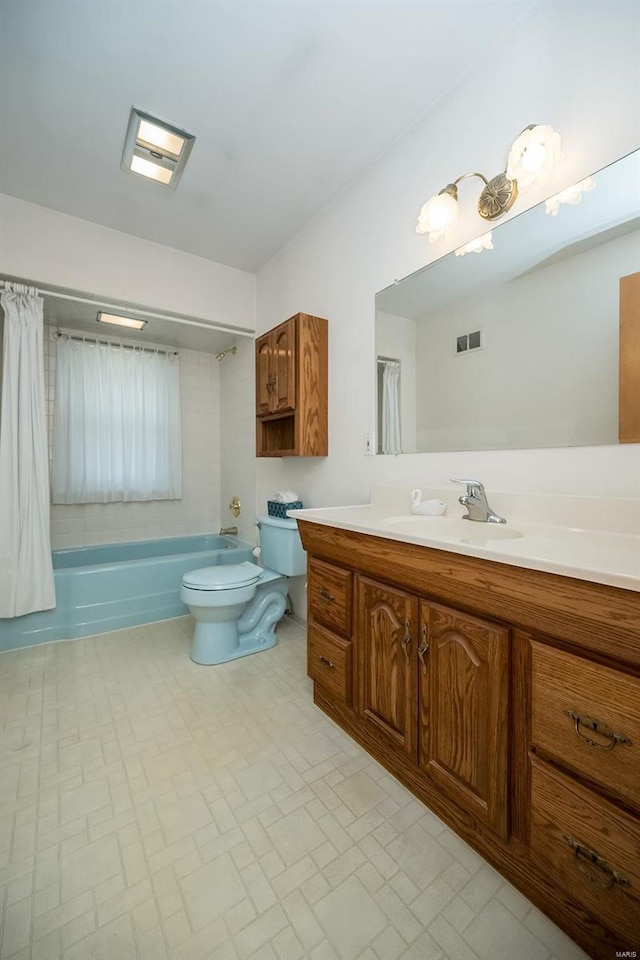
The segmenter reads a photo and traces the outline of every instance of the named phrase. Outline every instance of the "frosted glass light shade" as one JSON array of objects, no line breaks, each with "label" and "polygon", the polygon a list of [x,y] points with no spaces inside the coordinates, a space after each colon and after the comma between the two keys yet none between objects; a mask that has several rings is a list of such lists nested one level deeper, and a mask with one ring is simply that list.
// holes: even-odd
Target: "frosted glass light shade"
[{"label": "frosted glass light shade", "polygon": [[526,190],[536,184],[546,182],[556,162],[562,160],[561,136],[548,125],[537,125],[523,131],[516,139],[512,145],[507,164],[506,175],[510,180],[516,180],[520,191]]},{"label": "frosted glass light shade", "polygon": [[185,142],[185,138],[175,134],[165,128],[161,127],[146,120],[141,120],[140,123],[137,138],[137,143],[141,142],[153,148],[158,149],[165,153],[167,152],[177,157],[180,155]]},{"label": "frosted glass light shade", "polygon": [[139,330],[143,329],[148,321],[118,315],[114,315],[100,311],[97,316],[97,321],[103,323],[107,323]]},{"label": "frosted glass light shade", "polygon": [[596,184],[594,178],[588,177],[546,200],[546,213],[556,217],[562,204],[569,204],[574,205],[580,202],[583,193],[591,190],[595,188]]},{"label": "frosted glass light shade", "polygon": [[479,253],[484,250],[493,249],[492,232],[490,231],[456,249],[454,254],[457,256],[463,256],[469,253]]},{"label": "frosted glass light shade", "polygon": [[131,161],[130,169],[134,172],[167,185],[171,182],[173,171],[153,162],[134,154]]},{"label": "frosted glass light shade", "polygon": [[447,192],[442,192],[432,197],[422,206],[415,231],[420,234],[428,233],[429,243],[433,243],[451,231],[458,221],[459,215],[459,208],[456,199]]}]

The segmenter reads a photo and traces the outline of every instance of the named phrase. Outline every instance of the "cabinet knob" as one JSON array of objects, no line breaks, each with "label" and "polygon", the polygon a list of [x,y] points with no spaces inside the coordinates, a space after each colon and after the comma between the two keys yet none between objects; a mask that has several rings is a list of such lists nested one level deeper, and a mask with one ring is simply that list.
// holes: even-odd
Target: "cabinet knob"
[{"label": "cabinet knob", "polygon": [[318,594],[325,602],[330,603],[335,601],[335,597],[325,588],[323,587],[318,589]]},{"label": "cabinet knob", "polygon": [[[630,886],[630,881],[618,873],[602,858],[593,850],[572,837],[564,835],[562,839],[573,849],[578,868],[590,881],[603,889],[609,889],[615,885]],[[593,868],[600,871],[603,876],[601,877],[593,872]]]},{"label": "cabinet knob", "polygon": [[[618,744],[625,744],[631,746],[632,742],[629,738],[622,734],[616,733],[610,730],[598,721],[587,717],[583,717],[574,711],[568,710],[564,714],[574,721],[574,729],[578,737],[590,746],[601,749],[607,750],[611,750]],[[581,728],[591,731],[609,742],[605,743],[598,742],[591,737],[581,732]]]},{"label": "cabinet knob", "polygon": [[405,634],[402,640],[404,650],[405,658],[407,665],[408,665],[410,661],[409,648],[411,641],[411,623],[409,619],[406,619],[405,624]]},{"label": "cabinet knob", "polygon": [[418,650],[419,657],[421,662],[423,676],[427,674],[427,666],[425,656],[429,649],[428,638],[428,629],[427,625],[423,625],[422,630],[422,642]]}]

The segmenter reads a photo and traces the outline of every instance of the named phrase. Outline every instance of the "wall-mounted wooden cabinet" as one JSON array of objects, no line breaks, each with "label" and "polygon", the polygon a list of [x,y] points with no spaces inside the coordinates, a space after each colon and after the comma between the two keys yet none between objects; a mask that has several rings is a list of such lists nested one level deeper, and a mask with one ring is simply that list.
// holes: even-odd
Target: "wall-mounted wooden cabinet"
[{"label": "wall-mounted wooden cabinet", "polygon": [[308,672],[314,682],[314,701],[595,958],[609,960],[640,943],[640,593],[379,538],[300,519],[299,527],[308,558]]},{"label": "wall-mounted wooden cabinet", "polygon": [[328,342],[328,323],[326,319],[299,313],[258,338],[256,344],[256,440],[258,457],[307,456],[326,456],[328,452],[327,388]]}]

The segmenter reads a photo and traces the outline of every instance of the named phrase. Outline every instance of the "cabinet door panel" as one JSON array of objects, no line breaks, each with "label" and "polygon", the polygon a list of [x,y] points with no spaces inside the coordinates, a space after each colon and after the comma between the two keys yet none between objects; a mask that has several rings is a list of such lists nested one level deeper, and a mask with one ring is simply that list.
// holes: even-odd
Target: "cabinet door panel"
[{"label": "cabinet door panel", "polygon": [[295,363],[295,320],[292,319],[276,327],[272,332],[272,340],[273,400],[273,411],[278,412],[295,409],[296,404]]},{"label": "cabinet door panel", "polygon": [[272,402],[271,387],[272,383],[271,360],[271,334],[269,333],[256,340],[256,412],[258,416],[265,415],[272,411]]},{"label": "cabinet door panel", "polygon": [[417,703],[415,643],[417,626],[417,600],[411,595],[360,576],[357,587],[358,597],[357,644],[359,655],[359,707],[361,716],[368,727],[412,757],[416,756],[416,711]]},{"label": "cabinet door panel", "polygon": [[454,802],[477,817],[505,838],[508,827],[508,697],[509,629],[432,603],[423,602],[421,606],[422,647],[429,644],[421,659],[419,757],[420,766]]}]

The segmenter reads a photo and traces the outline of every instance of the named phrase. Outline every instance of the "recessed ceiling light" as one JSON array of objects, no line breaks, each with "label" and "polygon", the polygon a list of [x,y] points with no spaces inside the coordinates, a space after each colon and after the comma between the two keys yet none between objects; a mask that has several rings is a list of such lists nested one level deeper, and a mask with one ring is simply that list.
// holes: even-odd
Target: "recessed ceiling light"
[{"label": "recessed ceiling light", "polygon": [[177,185],[195,140],[194,136],[181,129],[156,118],[132,106],[123,151],[121,169],[141,175],[174,189]]},{"label": "recessed ceiling light", "polygon": [[107,323],[132,328],[138,330],[142,330],[148,321],[123,316],[110,314],[102,312],[98,312],[97,317],[97,322]]}]

